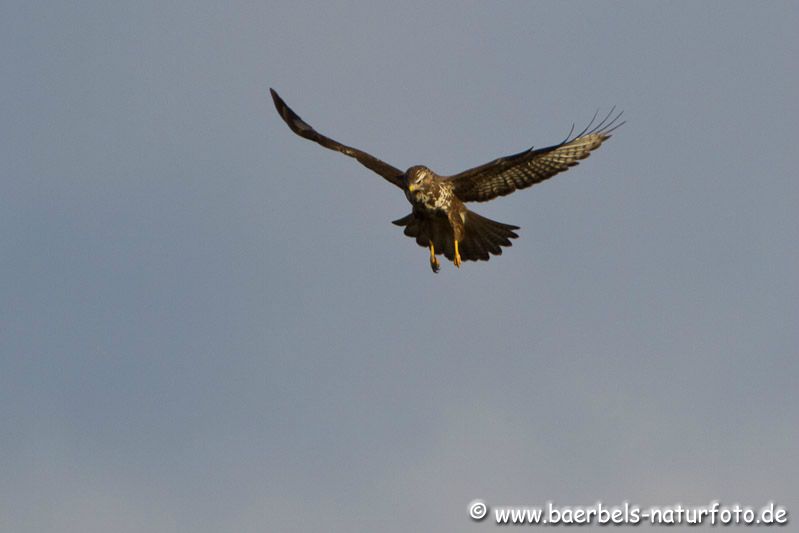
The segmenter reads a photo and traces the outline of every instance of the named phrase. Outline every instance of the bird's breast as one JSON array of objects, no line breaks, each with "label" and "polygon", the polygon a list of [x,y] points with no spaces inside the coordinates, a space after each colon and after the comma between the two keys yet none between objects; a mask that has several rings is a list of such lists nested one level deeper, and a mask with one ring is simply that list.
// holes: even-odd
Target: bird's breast
[{"label": "bird's breast", "polygon": [[416,207],[429,211],[446,211],[450,209],[453,198],[453,192],[451,188],[440,184],[435,184],[431,187],[410,191],[406,190],[405,193],[408,200]]},{"label": "bird's breast", "polygon": [[411,204],[417,207],[427,210],[434,210],[436,207],[436,202],[434,196],[427,190],[418,190],[418,189],[412,192],[406,190],[406,196]]},{"label": "bird's breast", "polygon": [[446,186],[441,185],[437,187],[437,193],[434,199],[434,204],[435,208],[443,210],[448,210],[452,202],[453,193],[451,188]]}]

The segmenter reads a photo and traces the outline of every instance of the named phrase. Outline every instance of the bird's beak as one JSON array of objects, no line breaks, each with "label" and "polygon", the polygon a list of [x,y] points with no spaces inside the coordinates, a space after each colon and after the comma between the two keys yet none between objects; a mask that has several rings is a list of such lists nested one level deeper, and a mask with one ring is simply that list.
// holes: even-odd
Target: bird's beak
[{"label": "bird's beak", "polygon": [[412,192],[416,189],[416,185],[412,183],[413,184],[409,184],[408,189],[411,193]]}]

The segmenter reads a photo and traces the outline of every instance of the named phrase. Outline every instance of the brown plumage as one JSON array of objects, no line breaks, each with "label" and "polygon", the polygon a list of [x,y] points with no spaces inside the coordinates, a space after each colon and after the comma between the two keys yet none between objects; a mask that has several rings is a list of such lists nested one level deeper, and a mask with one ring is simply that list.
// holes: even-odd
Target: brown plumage
[{"label": "brown plumage", "polygon": [[467,209],[463,202],[483,202],[534,185],[576,165],[611,136],[612,132],[625,122],[618,122],[621,112],[613,116],[613,110],[594,127],[595,115],[588,127],[577,135],[570,135],[561,143],[541,149],[530,149],[498,159],[452,176],[440,176],[424,166],[413,166],[404,172],[363,151],[344,145],[317,132],[290,109],[274,90],[270,89],[273,100],[281,117],[296,134],[354,158],[404,191],[413,208],[410,214],[392,223],[404,227],[404,234],[415,239],[420,246],[429,248],[431,268],[436,273],[440,266],[435,254],[442,254],[459,267],[462,260],[488,260],[491,255],[500,255],[503,247],[511,246],[511,239],[519,237],[515,232],[519,227],[490,220]]}]

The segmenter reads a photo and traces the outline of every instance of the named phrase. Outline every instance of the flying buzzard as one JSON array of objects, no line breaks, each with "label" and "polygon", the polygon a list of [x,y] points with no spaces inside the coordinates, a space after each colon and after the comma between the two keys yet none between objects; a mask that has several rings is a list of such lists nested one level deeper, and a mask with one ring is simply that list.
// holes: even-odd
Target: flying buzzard
[{"label": "flying buzzard", "polygon": [[459,268],[463,260],[489,260],[490,254],[501,255],[503,246],[511,246],[510,239],[519,237],[515,232],[519,227],[494,221],[481,216],[465,207],[464,202],[483,202],[534,185],[574,166],[610,137],[611,132],[623,124],[618,122],[621,112],[613,116],[613,110],[592,129],[596,116],[582,132],[572,137],[573,129],[563,142],[546,148],[530,149],[498,159],[452,176],[441,176],[422,165],[411,166],[404,172],[363,151],[342,144],[317,132],[291,109],[274,90],[270,89],[277,111],[292,131],[329,149],[338,151],[356,159],[362,164],[403,190],[412,207],[411,214],[392,222],[404,228],[404,234],[415,239],[420,246],[428,248],[432,272],[438,272],[440,265],[436,255],[442,253]]}]

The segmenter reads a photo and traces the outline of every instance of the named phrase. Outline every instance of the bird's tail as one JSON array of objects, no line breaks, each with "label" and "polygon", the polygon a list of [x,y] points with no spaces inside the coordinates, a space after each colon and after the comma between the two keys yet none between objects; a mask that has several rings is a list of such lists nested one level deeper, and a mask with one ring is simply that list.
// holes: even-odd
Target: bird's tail
[{"label": "bird's tail", "polygon": [[[467,210],[464,225],[465,234],[463,240],[459,242],[459,249],[462,260],[489,260],[490,254],[501,255],[503,247],[511,246],[511,239],[519,237],[515,232],[520,227],[494,221],[471,211]],[[418,245],[426,248],[432,240],[437,253],[442,253],[450,260],[454,260],[454,241],[452,229],[446,217],[421,217],[412,213],[392,223],[404,228],[404,234],[415,239]]]}]

